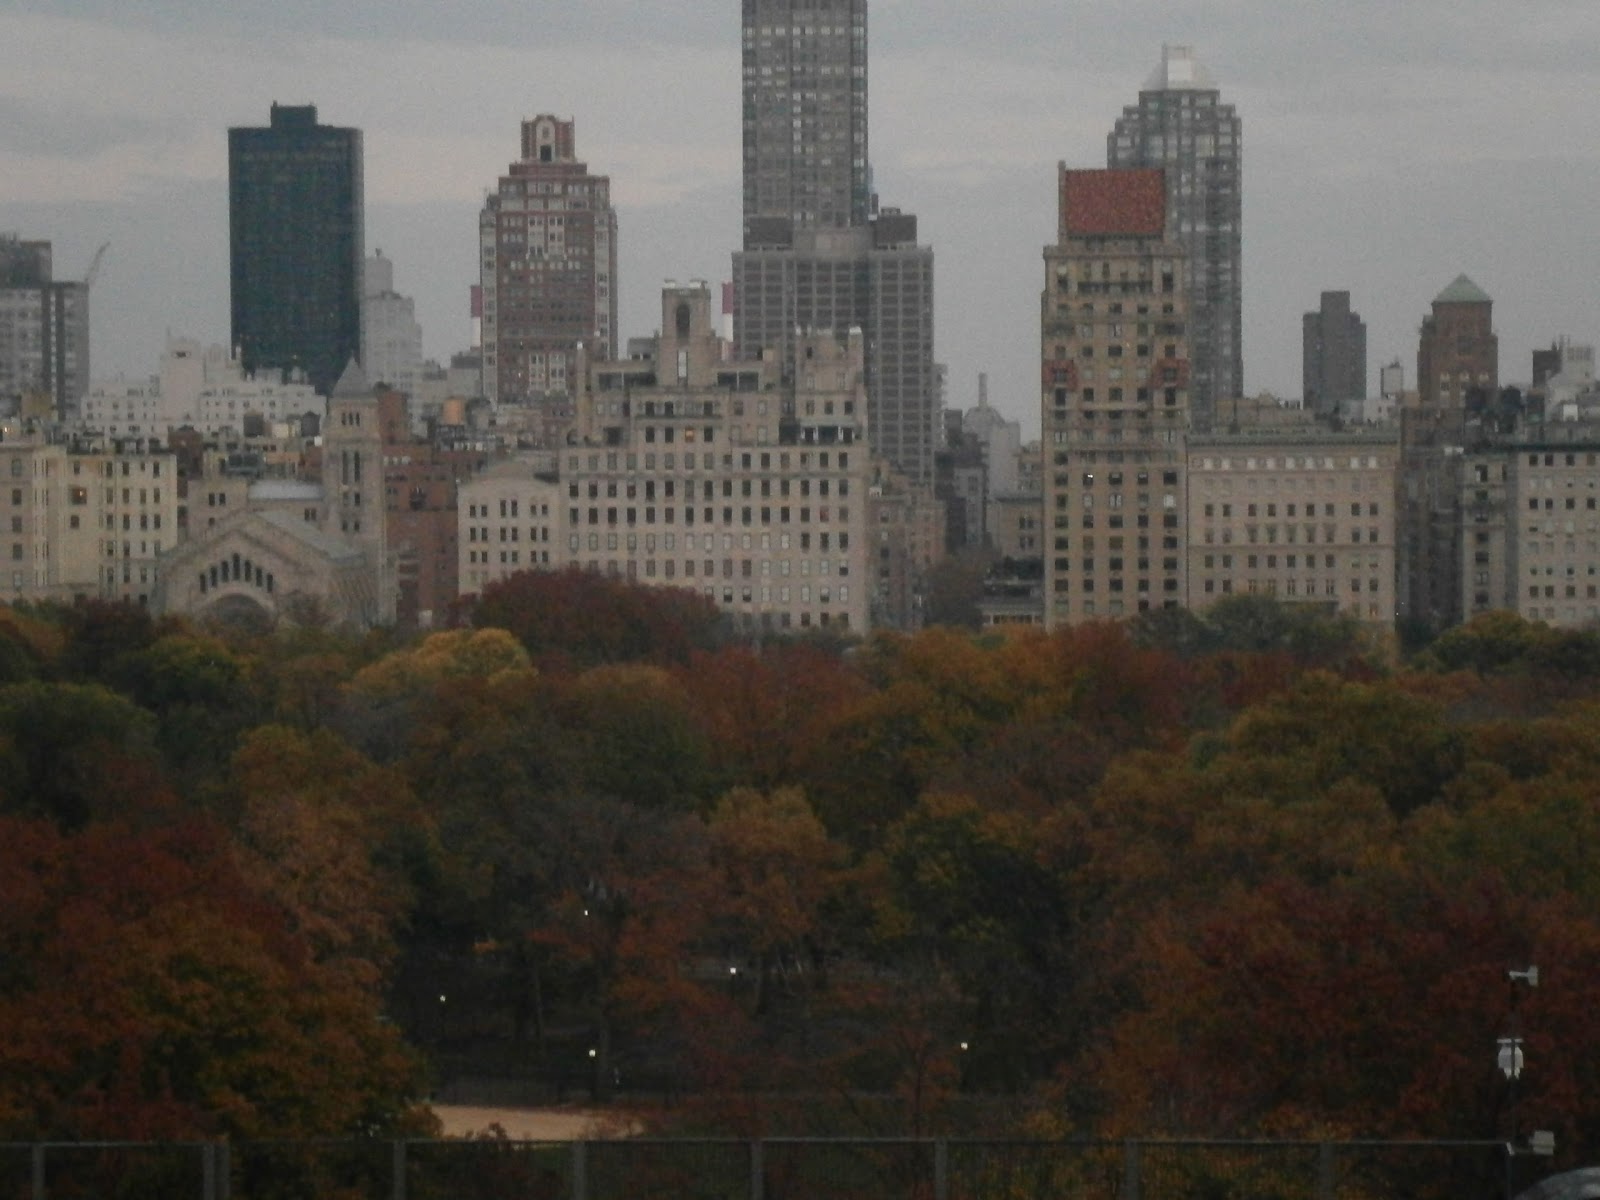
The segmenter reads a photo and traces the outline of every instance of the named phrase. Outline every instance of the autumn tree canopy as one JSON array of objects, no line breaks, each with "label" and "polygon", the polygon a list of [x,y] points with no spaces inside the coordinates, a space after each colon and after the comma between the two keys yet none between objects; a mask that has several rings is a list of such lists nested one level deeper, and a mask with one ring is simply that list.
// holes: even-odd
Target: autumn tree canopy
[{"label": "autumn tree canopy", "polygon": [[778,639],[741,643],[703,597],[580,573],[526,574],[489,589],[464,628],[418,635],[210,630],[104,606],[0,610],[0,1122],[0,1137],[306,1136],[414,1128],[414,1102],[437,1080],[509,1075],[548,1094],[674,1098],[653,1127],[708,1132],[1495,1138],[1513,1121],[1492,1052],[1509,1016],[1504,971],[1537,962],[1545,980],[1520,1011],[1530,1064],[1517,1120],[1553,1130],[1573,1161],[1600,1153],[1600,1122],[1591,1114],[1600,1032],[1586,979],[1600,968],[1600,889],[1587,852],[1600,834],[1600,674],[1597,636],[1492,614],[1441,637],[1410,661],[1348,622],[1258,598],[1058,632],[880,634],[850,645]]}]

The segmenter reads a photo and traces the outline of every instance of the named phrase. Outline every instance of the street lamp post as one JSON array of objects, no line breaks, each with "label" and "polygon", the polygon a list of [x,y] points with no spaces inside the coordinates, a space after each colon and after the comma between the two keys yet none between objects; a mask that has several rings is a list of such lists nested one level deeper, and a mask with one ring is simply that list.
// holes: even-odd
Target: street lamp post
[{"label": "street lamp post", "polygon": [[1524,1043],[1520,1010],[1521,984],[1530,989],[1539,986],[1539,971],[1536,965],[1522,970],[1509,970],[1507,974],[1510,992],[1505,1034],[1497,1040],[1496,1066],[1506,1080],[1509,1133],[1505,1145],[1505,1200],[1512,1200],[1514,1183],[1514,1160],[1520,1154],[1548,1156],[1554,1153],[1554,1136],[1548,1131],[1535,1131],[1524,1141],[1520,1135],[1519,1085],[1525,1066]]},{"label": "street lamp post", "polygon": [[1506,1079],[1510,1128],[1505,1147],[1505,1181],[1504,1194],[1505,1200],[1512,1200],[1514,1181],[1513,1167],[1518,1133],[1517,1098],[1517,1087],[1525,1061],[1521,1038],[1515,1035],[1498,1038],[1497,1066]]}]

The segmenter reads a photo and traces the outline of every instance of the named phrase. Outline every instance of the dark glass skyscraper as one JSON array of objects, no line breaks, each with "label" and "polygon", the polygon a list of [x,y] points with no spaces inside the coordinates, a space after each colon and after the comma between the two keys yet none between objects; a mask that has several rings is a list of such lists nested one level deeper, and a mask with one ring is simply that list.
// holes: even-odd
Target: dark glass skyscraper
[{"label": "dark glass skyscraper", "polygon": [[933,253],[918,243],[916,217],[888,207],[879,212],[871,189],[867,129],[867,0],[743,0],[744,247],[733,255],[735,343],[740,358],[753,358],[773,349],[795,371],[792,359],[799,332],[831,331],[841,339],[858,327],[865,337],[871,448],[915,483],[931,485],[939,400],[933,345]]},{"label": "dark glass skyscraper", "polygon": [[1114,168],[1161,168],[1165,170],[1168,202],[1176,236],[1188,252],[1188,290],[1192,377],[1190,396],[1192,423],[1201,430],[1210,429],[1218,406],[1241,395],[1243,387],[1242,346],[1241,122],[1233,106],[1221,102],[1219,90],[1187,46],[1163,46],[1162,62],[1140,93],[1137,105],[1126,107],[1107,140],[1107,166]]},{"label": "dark glass skyscraper", "polygon": [[364,250],[363,148],[360,130],[318,125],[316,107],[272,105],[270,127],[232,128],[229,133],[232,338],[247,371],[300,368],[320,393],[328,395],[348,361],[361,353],[361,305]]}]

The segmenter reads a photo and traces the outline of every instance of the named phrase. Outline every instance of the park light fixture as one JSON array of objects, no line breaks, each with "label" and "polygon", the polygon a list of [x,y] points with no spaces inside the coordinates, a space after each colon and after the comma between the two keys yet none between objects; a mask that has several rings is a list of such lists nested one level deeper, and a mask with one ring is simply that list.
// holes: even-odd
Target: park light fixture
[{"label": "park light fixture", "polygon": [[1521,1077],[1524,1065],[1524,1055],[1521,1037],[1503,1037],[1498,1039],[1497,1066],[1508,1081],[1513,1081]]}]

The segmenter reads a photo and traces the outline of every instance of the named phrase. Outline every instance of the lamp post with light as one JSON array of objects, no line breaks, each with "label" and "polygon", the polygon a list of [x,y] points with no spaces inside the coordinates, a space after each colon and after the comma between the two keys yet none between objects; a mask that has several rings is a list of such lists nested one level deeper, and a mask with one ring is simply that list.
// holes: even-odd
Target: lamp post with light
[{"label": "lamp post with light", "polygon": [[1505,1145],[1505,1200],[1512,1200],[1514,1183],[1514,1160],[1519,1155],[1551,1156],[1554,1152],[1554,1135],[1548,1131],[1535,1131],[1524,1140],[1521,1136],[1518,1104],[1520,1082],[1526,1062],[1520,1008],[1522,985],[1529,989],[1538,987],[1540,977],[1537,965],[1521,970],[1508,970],[1507,975],[1510,992],[1505,1034],[1497,1039],[1496,1065],[1506,1081],[1509,1132]]}]

